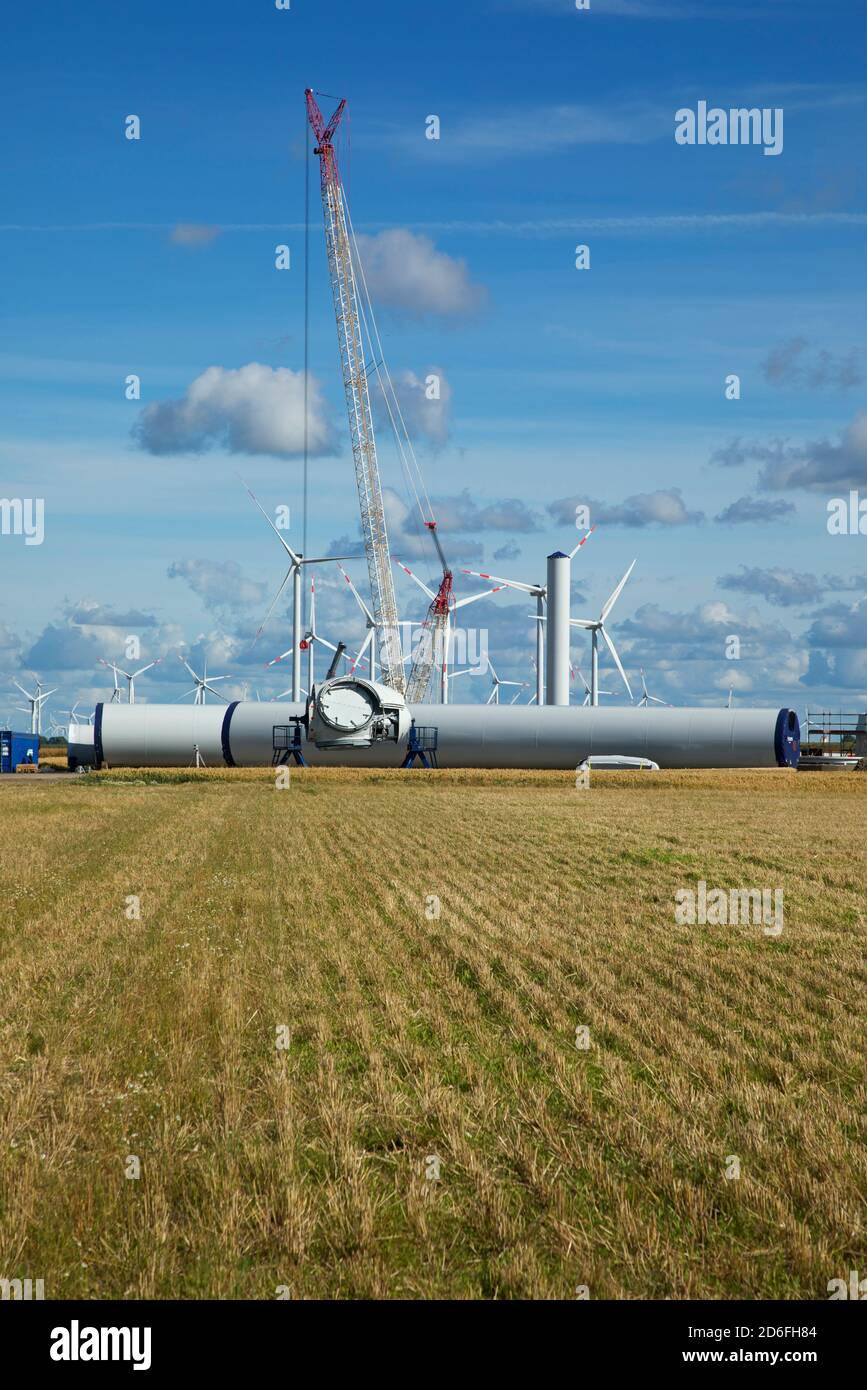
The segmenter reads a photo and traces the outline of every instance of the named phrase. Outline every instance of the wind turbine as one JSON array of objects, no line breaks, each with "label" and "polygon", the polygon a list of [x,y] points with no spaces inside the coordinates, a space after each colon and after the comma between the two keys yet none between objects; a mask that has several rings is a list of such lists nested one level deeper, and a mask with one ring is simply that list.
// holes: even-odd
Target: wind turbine
[{"label": "wind turbine", "polygon": [[[335,645],[323,637],[316,629],[315,606],[315,580],[311,575],[311,594],[309,624],[299,644],[299,650],[306,650],[308,654],[308,689],[312,692],[314,684],[315,647],[316,642],[336,653],[338,649]],[[274,666],[286,658],[289,654],[288,650],[265,665],[267,667]],[[293,700],[296,699],[293,678]],[[297,699],[300,701],[300,686]]]},{"label": "wind turbine", "polygon": [[119,701],[119,688],[117,680],[118,675],[124,676],[128,684],[128,704],[135,704],[135,680],[146,671],[161,663],[162,658],[158,658],[133,672],[129,673],[113,663],[99,657],[99,662],[114,672],[115,682],[115,693],[112,697],[112,702]]},{"label": "wind turbine", "polygon": [[543,625],[544,605],[547,594],[546,585],[535,585],[503,578],[486,573],[463,570],[464,574],[496,582],[498,587],[506,587],[526,593],[536,599],[536,654],[535,658],[536,678],[536,702],[541,705],[544,701],[544,630]]},{"label": "wind turbine", "polygon": [[[349,672],[353,673],[367,651],[368,654],[368,675],[371,680],[376,681],[377,641],[377,633],[379,626],[369,608],[354,585],[351,579],[342,566],[338,565],[341,572],[365,618],[367,632],[361,647],[349,665]],[[418,627],[423,624],[398,619],[398,629]],[[406,665],[413,658],[413,652],[402,657],[402,664]]]},{"label": "wind turbine", "polygon": [[57,688],[46,691],[42,690],[42,682],[37,677],[35,693],[31,694],[13,677],[13,683],[29,702],[29,708],[21,711],[30,714],[31,724],[30,733],[38,737],[41,733],[41,717],[43,704],[51,694],[55,693]]},{"label": "wind turbine", "polygon": [[[452,615],[456,610],[498,591],[506,583],[500,583],[489,589],[452,602],[447,617],[443,642],[444,649],[442,654],[440,687],[441,691],[441,703],[448,704],[449,671],[448,666],[450,654]],[[398,560],[394,561],[404,570],[432,601],[437,597],[428,586],[406,566]]]},{"label": "wind turbine", "polygon": [[668,703],[657,697],[649,695],[646,684],[644,668],[640,668],[643,694],[638,703],[640,707],[647,707],[651,704],[655,704],[668,707]]},{"label": "wind turbine", "polygon": [[207,670],[207,661],[204,662],[203,674],[200,678],[183,656],[179,652],[178,657],[195,681],[194,687],[182,695],[181,699],[195,692],[194,705],[206,705],[206,691],[228,703],[225,696],[213,689],[211,682],[222,681],[231,678],[227,676],[208,677]]},{"label": "wind turbine", "polygon": [[70,723],[80,724],[83,718],[89,726],[92,720],[93,715],[87,714],[80,718],[77,715],[79,701],[76,700],[72,708],[68,710],[59,710],[58,713],[62,715],[67,715]]},{"label": "wind turbine", "polygon": [[[592,691],[580,669],[575,666],[574,671],[579,676],[583,686],[585,694],[582,703],[582,708],[591,705],[591,701]],[[606,690],[600,690],[596,693],[600,695],[611,695],[614,693]]]},{"label": "wind turbine", "polygon": [[290,560],[290,566],[273,599],[267,613],[254,638],[255,643],[265,627],[290,577],[293,582],[293,621],[291,650],[293,654],[292,677],[292,697],[294,702],[300,702],[301,681],[300,666],[300,653],[303,648],[303,640],[300,635],[302,623],[302,595],[301,572],[303,566],[348,560],[354,557],[336,556],[307,558],[292,549],[252,491],[244,484],[248,494],[274,532]]},{"label": "wind turbine", "polygon": [[[466,574],[492,581],[500,587],[507,587],[523,592],[536,599],[536,652],[535,657],[536,683],[535,702],[541,706],[545,701],[545,636],[543,624],[545,616],[545,606],[548,596],[548,584],[529,584],[481,572],[462,570]],[[571,578],[571,562],[578,551],[585,544],[596,527],[590,527],[565,558],[568,560],[568,571]]]},{"label": "wind turbine", "polygon": [[518,686],[520,695],[520,688],[524,688],[526,684],[525,682],[506,680],[499,677],[495,670],[489,656],[488,655],[487,660],[488,669],[492,678],[492,689],[485,704],[494,704],[499,705],[500,701],[500,686]]},{"label": "wind turbine", "polygon": [[343,568],[342,564],[337,565],[365,618],[367,631],[363,643],[349,669],[353,671],[369,648],[368,667],[369,680],[376,681],[376,632],[377,626],[374,616],[354,585],[350,577]]},{"label": "wind turbine", "polygon": [[592,635],[591,679],[590,705],[598,706],[598,638],[601,634],[612,656],[631,699],[632,691],[619,657],[604,625],[606,620],[630,576],[637,561],[633,560],[627,571],[602,607],[599,618],[595,620],[579,619],[570,619],[571,625],[590,631]]}]

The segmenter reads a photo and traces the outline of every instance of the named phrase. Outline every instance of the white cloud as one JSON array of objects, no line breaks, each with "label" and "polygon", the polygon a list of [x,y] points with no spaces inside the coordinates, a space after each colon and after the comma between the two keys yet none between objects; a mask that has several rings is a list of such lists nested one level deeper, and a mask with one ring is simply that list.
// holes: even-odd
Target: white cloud
[{"label": "white cloud", "polygon": [[548,511],[554,519],[565,525],[574,525],[577,505],[586,505],[589,509],[591,523],[632,528],[643,528],[651,525],[666,526],[677,526],[700,523],[705,518],[701,511],[688,511],[678,487],[629,496],[620,504],[610,504],[578,496],[559,499],[549,504]]},{"label": "white cloud", "polygon": [[[140,447],[153,454],[199,453],[220,445],[232,453],[265,454],[283,457],[299,456],[304,450],[304,374],[287,368],[272,368],[254,362],[237,369],[210,366],[191,383],[182,398],[146,405],[132,431]],[[333,432],[318,382],[311,376],[309,386],[309,453],[314,456],[330,453],[334,448]]]},{"label": "white cloud", "polygon": [[203,559],[189,559],[173,562],[167,572],[169,578],[182,578],[209,608],[238,610],[253,605],[262,605],[267,595],[267,585],[246,578],[235,561],[214,561]]},{"label": "white cloud", "polygon": [[783,500],[755,499],[747,494],[726,506],[715,518],[717,522],[728,525],[741,524],[766,524],[772,521],[778,521],[795,513],[796,509],[793,504]]},{"label": "white cloud", "polygon": [[[448,441],[450,426],[452,389],[442,368],[431,366],[427,370],[422,380],[410,369],[392,375],[392,380],[401,414],[411,439],[423,439],[435,446],[442,446]],[[387,428],[390,422],[382,394],[377,385],[371,394],[380,427]],[[439,399],[429,399],[429,390],[438,389]],[[427,385],[431,378],[436,378],[436,387]]]},{"label": "white cloud", "polygon": [[738,437],[710,454],[710,463],[724,467],[740,466],[750,460],[763,464],[757,484],[762,489],[773,491],[798,488],[821,493],[836,490],[858,489],[867,485],[867,411],[861,410],[841,433],[837,444],[828,440],[807,441],[804,445],[790,445],[786,439],[773,439],[766,443],[744,442]]},{"label": "white cloud", "polygon": [[428,314],[450,317],[463,317],[481,308],[487,297],[486,290],[471,280],[466,263],[438,250],[430,238],[403,228],[384,230],[374,236],[359,235],[357,239],[368,287],[375,306],[383,306],[413,318],[421,318]]},{"label": "white cloud", "polygon": [[219,226],[190,223],[178,223],[172,230],[169,238],[172,244],[181,246],[190,249],[194,249],[211,244],[220,234],[221,230]]},{"label": "white cloud", "polygon": [[505,110],[492,114],[463,118],[452,131],[444,127],[441,158],[463,160],[481,155],[487,157],[526,155],[538,156],[540,145],[548,152],[591,144],[644,144],[663,137],[671,128],[671,112],[645,102],[625,101],[613,103],[608,102],[595,106],[567,103],[542,107]]},{"label": "white cloud", "polygon": [[796,337],[772,347],[763,365],[764,378],[774,386],[816,390],[831,388],[846,390],[861,383],[863,375],[857,350],[851,347],[845,354],[836,354],[826,349],[812,347],[804,337]]},{"label": "white cloud", "polygon": [[779,567],[765,569],[741,565],[739,573],[722,576],[719,580],[720,587],[730,590],[760,595],[770,603],[784,607],[801,607],[820,601],[825,586],[813,575]]}]

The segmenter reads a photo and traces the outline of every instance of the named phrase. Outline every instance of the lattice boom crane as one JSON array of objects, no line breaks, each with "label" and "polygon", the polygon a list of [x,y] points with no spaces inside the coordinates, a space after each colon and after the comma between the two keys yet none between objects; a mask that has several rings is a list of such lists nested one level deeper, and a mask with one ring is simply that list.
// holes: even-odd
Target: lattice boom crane
[{"label": "lattice boom crane", "polygon": [[310,88],[305,93],[309,120],[317,141],[315,152],[319,157],[327,255],[331,281],[360,508],[363,539],[368,567],[374,617],[380,645],[380,664],[383,683],[403,694],[406,690],[398,615],[390,558],[359,313],[354,266],[343,193],[333,140],[347,103],[342,99],[327,124]]},{"label": "lattice boom crane", "polygon": [[443,575],[437,594],[432,599],[424,625],[422,637],[418,644],[406,690],[407,701],[412,704],[424,701],[428,693],[434,661],[438,659],[443,667],[447,667],[450,636],[450,614],[454,604],[453,587],[453,575],[447,564],[437,532],[435,520],[424,522],[433,538],[442,567]]}]

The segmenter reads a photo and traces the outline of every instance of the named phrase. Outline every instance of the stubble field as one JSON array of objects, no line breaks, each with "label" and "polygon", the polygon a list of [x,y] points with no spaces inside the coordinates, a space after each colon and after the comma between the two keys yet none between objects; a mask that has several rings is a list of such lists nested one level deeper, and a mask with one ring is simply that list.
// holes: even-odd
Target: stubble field
[{"label": "stubble field", "polygon": [[[569,774],[296,772],[280,791],[271,773],[108,774],[0,787],[0,1278],[44,1278],[46,1297],[243,1298],[573,1298],[585,1286],[592,1298],[827,1298],[827,1281],[867,1267],[865,776],[785,773],[599,774],[580,792]],[[715,887],[783,889],[786,925],[777,938],[752,925],[678,926],[674,894],[702,880]]]}]

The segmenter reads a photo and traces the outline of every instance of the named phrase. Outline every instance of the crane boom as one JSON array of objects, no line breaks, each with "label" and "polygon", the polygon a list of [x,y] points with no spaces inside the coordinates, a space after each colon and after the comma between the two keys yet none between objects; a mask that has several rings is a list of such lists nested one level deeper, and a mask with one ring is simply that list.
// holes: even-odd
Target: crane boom
[{"label": "crane boom", "polygon": [[305,92],[308,118],[317,141],[315,152],[319,156],[326,244],[360,508],[362,533],[368,567],[374,618],[380,646],[380,663],[383,683],[402,694],[406,689],[395,591],[392,572],[359,315],[356,282],[343,191],[332,141],[347,104],[342,99],[327,124],[310,88]]},{"label": "crane boom", "polygon": [[[453,575],[447,564],[437,531],[437,523],[432,520],[425,523],[433,538],[443,571],[443,577],[438,590],[431,603],[423,627],[423,635],[417,646],[406,689],[406,696],[409,703],[419,703],[427,698],[434,661],[438,659],[445,671],[448,662],[450,635],[450,615],[453,602]],[[443,676],[443,690],[445,690],[445,676]]]}]

